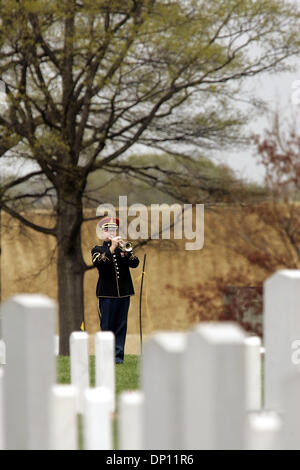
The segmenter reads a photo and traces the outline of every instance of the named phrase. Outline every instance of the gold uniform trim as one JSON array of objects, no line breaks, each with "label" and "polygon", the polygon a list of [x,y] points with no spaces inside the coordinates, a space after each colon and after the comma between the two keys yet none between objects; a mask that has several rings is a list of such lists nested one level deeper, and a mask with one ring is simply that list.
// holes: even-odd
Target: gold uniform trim
[{"label": "gold uniform trim", "polygon": [[98,252],[96,253],[94,253],[92,257],[93,264],[96,260],[97,260],[100,255],[100,253]]},{"label": "gold uniform trim", "polygon": [[109,258],[104,254],[106,253],[102,253],[102,254],[99,252],[96,253],[95,252],[92,258],[93,263],[95,263],[98,258],[99,258],[99,260],[104,262],[109,261]]}]

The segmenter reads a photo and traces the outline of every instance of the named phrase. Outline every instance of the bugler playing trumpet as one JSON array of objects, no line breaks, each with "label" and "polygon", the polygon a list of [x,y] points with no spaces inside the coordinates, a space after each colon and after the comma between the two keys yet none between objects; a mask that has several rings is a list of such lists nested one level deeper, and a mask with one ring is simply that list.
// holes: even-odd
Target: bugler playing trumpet
[{"label": "bugler playing trumpet", "polygon": [[116,363],[122,363],[124,360],[124,351],[127,328],[127,319],[130,302],[130,296],[135,294],[129,268],[136,268],[139,264],[139,258],[133,254],[133,247],[131,242],[123,240],[122,237],[116,235],[120,220],[116,218],[106,217],[99,222],[97,229],[97,234],[100,233],[101,238],[104,240],[102,245],[97,245],[91,250],[93,263],[98,270],[99,276],[96,290],[96,294],[98,298],[100,325],[102,331],[112,331],[115,335],[115,342],[116,350],[115,359]]}]

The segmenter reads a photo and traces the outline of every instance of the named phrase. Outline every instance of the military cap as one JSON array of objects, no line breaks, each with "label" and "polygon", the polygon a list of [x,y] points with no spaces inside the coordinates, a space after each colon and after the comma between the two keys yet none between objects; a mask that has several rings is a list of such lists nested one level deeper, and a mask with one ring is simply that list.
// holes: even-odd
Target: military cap
[{"label": "military cap", "polygon": [[117,218],[109,217],[105,217],[99,221],[98,226],[101,230],[112,228],[118,228],[119,226],[119,219]]}]

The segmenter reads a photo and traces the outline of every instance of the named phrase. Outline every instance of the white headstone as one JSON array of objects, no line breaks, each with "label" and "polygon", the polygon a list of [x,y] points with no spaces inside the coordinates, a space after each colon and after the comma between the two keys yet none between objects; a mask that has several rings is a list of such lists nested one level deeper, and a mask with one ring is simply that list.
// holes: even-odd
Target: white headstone
[{"label": "white headstone", "polygon": [[118,438],[119,450],[143,450],[143,427],[142,422],[144,397],[142,391],[125,391],[120,394],[119,399],[118,428]]},{"label": "white headstone", "polygon": [[60,336],[56,335],[54,337],[54,353],[57,357],[59,354],[59,337]]},{"label": "white headstone", "polygon": [[285,379],[282,385],[283,405],[283,423],[281,439],[282,445],[282,449],[287,450],[300,450],[300,425],[299,427],[300,419],[300,373],[295,372]]},{"label": "white headstone", "polygon": [[12,297],[1,306],[3,317],[3,335],[6,345],[6,360],[4,384],[4,420],[5,448],[9,450],[43,450],[49,448],[49,407],[50,391],[55,379],[55,359],[53,353],[53,340],[55,324],[55,303],[50,299],[42,295],[24,294]]},{"label": "white headstone", "polygon": [[50,411],[51,413],[51,450],[76,450],[78,447],[78,434],[77,430],[78,426],[77,419],[77,391],[75,387],[71,385],[54,385],[52,389],[52,398]]},{"label": "white headstone", "polygon": [[276,450],[280,449],[280,435],[282,423],[281,418],[276,412],[263,410],[259,412],[249,412],[248,418],[246,436],[246,450]]},{"label": "white headstone", "polygon": [[0,339],[0,365],[5,365],[6,363],[6,347],[5,343],[3,339]]},{"label": "white headstone", "polygon": [[102,331],[95,334],[95,382],[97,387],[103,386],[107,387],[111,390],[113,399],[112,402],[112,410],[110,411],[115,411],[115,338],[113,333],[109,331]]},{"label": "white headstone", "polygon": [[96,387],[92,388],[86,389],[84,393],[84,407],[83,424],[84,446],[84,450],[112,450],[112,416],[111,412],[112,400],[112,394],[111,390],[105,387]]},{"label": "white headstone", "polygon": [[70,336],[70,352],[71,384],[76,387],[78,395],[78,402],[77,409],[78,413],[83,413],[83,394],[85,390],[89,387],[89,363],[88,340],[88,333],[84,332],[79,332],[75,331]]},{"label": "white headstone", "polygon": [[181,449],[183,444],[183,435],[184,433],[182,411],[182,403],[183,383],[182,370],[184,366],[183,361],[183,355],[186,343],[185,342],[186,337],[185,333],[167,332],[156,333],[144,346],[142,362],[142,388],[144,395],[144,408],[143,427],[144,443],[145,449]]},{"label": "white headstone", "polygon": [[4,371],[2,367],[0,365],[0,450],[4,450],[4,406],[3,399],[4,375]]},{"label": "white headstone", "polygon": [[246,363],[245,367],[246,373],[246,408],[248,411],[252,411],[261,409],[262,389],[262,378],[261,355],[260,349],[261,347],[261,341],[259,337],[254,336],[250,336],[245,338],[246,350]]},{"label": "white headstone", "polygon": [[188,335],[184,369],[185,399],[184,405],[185,413],[185,449],[225,450],[230,449],[242,449],[244,445],[245,411],[246,404],[245,339],[245,333],[238,325],[230,322],[219,323],[209,322],[200,324]]},{"label": "white headstone", "polygon": [[300,339],[300,270],[279,270],[264,283],[264,342],[266,350],[265,353],[265,407],[281,413],[283,409],[283,405],[281,392],[284,380],[295,371],[300,372],[300,361],[293,361],[295,350]]}]

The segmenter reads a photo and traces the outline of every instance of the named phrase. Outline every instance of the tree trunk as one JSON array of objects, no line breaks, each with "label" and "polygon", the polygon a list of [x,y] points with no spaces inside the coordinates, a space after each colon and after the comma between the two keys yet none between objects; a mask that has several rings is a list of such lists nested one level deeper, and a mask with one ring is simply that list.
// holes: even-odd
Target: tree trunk
[{"label": "tree trunk", "polygon": [[59,354],[64,355],[69,355],[69,340],[70,334],[74,331],[79,331],[84,319],[84,293],[83,289],[84,273],[84,263],[82,255],[81,242],[82,207],[81,198],[81,194],[60,194],[58,205],[57,236],[58,248],[58,263],[57,267],[58,283],[59,323]]}]

